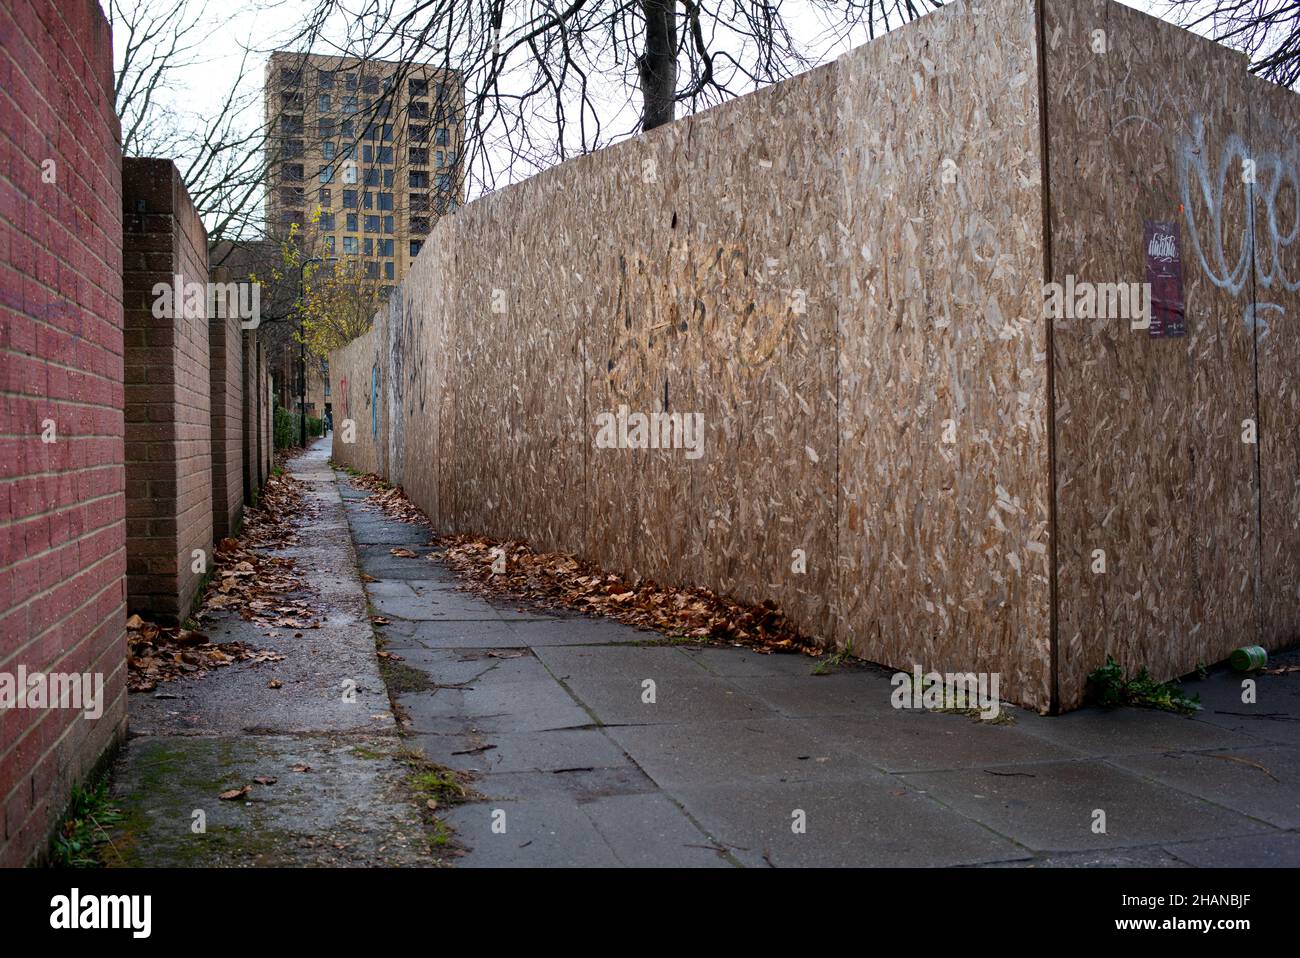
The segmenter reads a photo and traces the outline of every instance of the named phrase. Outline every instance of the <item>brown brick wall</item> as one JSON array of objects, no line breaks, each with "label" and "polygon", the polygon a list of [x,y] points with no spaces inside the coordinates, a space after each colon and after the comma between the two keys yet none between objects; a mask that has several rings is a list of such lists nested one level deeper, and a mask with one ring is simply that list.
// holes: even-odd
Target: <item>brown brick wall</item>
[{"label": "brown brick wall", "polygon": [[192,317],[183,308],[157,309],[159,284],[173,286],[178,273],[183,284],[199,283],[205,291],[208,280],[206,234],[171,160],[127,159],[123,165],[123,279],[125,303],[125,389],[127,508],[127,592],[129,609],[162,622],[181,620],[189,613],[204,572],[196,570],[194,550],[203,551],[202,570],[211,563],[212,527],[210,384],[206,298]]},{"label": "brown brick wall", "polygon": [[[96,720],[70,709],[0,709],[0,866],[19,866],[42,852],[75,783],[83,779],[125,730],[124,545],[120,153],[112,90],[112,56],[108,26],[94,0],[6,0],[0,7],[0,321],[0,673],[97,673],[103,676],[103,715]],[[46,420],[53,425],[52,442],[42,441]]]},{"label": "brown brick wall", "polygon": [[[236,309],[227,309],[224,315],[209,316],[210,408],[212,471],[212,533],[214,542],[237,532],[243,509],[243,350],[241,320]],[[227,270],[214,270],[213,281],[224,284],[233,281]]]}]

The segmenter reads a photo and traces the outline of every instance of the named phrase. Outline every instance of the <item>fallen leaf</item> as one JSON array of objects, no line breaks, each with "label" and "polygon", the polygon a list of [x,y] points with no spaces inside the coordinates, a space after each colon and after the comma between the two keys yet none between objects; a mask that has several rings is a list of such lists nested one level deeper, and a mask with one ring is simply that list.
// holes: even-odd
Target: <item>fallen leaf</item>
[{"label": "fallen leaf", "polygon": [[266,786],[273,785],[278,781],[275,777],[265,776],[254,777],[253,781],[258,784]]},{"label": "fallen leaf", "polygon": [[220,800],[225,800],[227,801],[240,799],[250,794],[252,790],[252,785],[245,785],[240,788],[232,789],[224,792],[219,795]]},{"label": "fallen leaf", "polygon": [[268,689],[278,689],[282,688],[282,684],[281,680],[277,679],[272,679],[267,686]]}]

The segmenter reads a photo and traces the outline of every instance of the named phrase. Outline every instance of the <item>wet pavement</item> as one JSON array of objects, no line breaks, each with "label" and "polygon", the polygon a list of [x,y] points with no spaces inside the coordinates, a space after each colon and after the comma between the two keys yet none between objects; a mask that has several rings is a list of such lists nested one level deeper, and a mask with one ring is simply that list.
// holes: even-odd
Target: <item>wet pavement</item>
[{"label": "wet pavement", "polygon": [[[431,687],[397,696],[413,739],[429,760],[473,772],[483,800],[457,806],[446,816],[465,852],[459,866],[1124,866],[1300,866],[1300,673],[1257,676],[1257,704],[1241,703],[1241,677],[1221,669],[1187,685],[1206,707],[1194,718],[1137,709],[1086,710],[1051,718],[1003,706],[1011,721],[995,725],[962,715],[891,708],[891,671],[862,665],[813,675],[818,662],[801,655],[763,655],[739,648],[684,645],[615,622],[549,612],[458,591],[456,576],[434,558],[428,528],[387,519],[339,472],[343,499],[372,604],[390,623],[379,628],[387,649],[426,675]],[[417,558],[393,557],[396,546],[417,552]],[[1295,652],[1273,661],[1300,662]]]}]

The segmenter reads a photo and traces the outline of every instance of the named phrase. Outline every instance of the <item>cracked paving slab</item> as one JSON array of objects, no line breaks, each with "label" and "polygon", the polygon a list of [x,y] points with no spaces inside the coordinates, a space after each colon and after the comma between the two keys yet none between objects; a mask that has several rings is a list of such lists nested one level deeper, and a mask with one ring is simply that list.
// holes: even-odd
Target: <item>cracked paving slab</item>
[{"label": "cracked paving slab", "polygon": [[[1294,861],[1297,851],[1296,729],[1300,726],[1300,676],[1259,676],[1262,714],[1240,714],[1239,678],[1219,670],[1195,686],[1208,708],[1194,718],[1140,710],[1083,710],[1052,719],[1005,706],[1010,722],[985,724],[963,715],[895,709],[890,670],[858,663],[829,670],[807,655],[764,655],[741,648],[685,645],[608,620],[538,609],[457,589],[427,527],[383,518],[354,498],[348,510],[371,601],[391,620],[380,629],[386,647],[427,677],[427,686],[398,696],[411,740],[428,759],[472,774],[481,799],[452,808],[446,819],[467,851],[458,866],[701,866],[1189,867],[1195,865],[1270,865]],[[1094,834],[1092,812],[1103,805],[1108,831]],[[393,547],[411,550],[417,558],[392,558]]]}]

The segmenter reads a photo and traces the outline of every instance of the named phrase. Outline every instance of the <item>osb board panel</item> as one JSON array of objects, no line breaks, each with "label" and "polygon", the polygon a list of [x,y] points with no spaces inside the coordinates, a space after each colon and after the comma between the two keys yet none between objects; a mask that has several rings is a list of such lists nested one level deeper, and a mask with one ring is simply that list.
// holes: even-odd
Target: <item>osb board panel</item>
[{"label": "osb board panel", "polygon": [[[1254,638],[1256,552],[1254,447],[1241,441],[1242,421],[1254,415],[1252,340],[1241,319],[1247,299],[1215,285],[1193,248],[1194,228],[1204,249],[1212,240],[1197,202],[1182,216],[1179,165],[1187,159],[1216,166],[1231,138],[1246,133],[1245,101],[1236,91],[1244,68],[1239,56],[1187,32],[1114,3],[1047,0],[1045,11],[1048,161],[1053,282],[1145,283],[1145,221],[1181,221],[1187,336],[1154,339],[1124,318],[1053,320],[1058,588],[1058,681],[1061,708],[1078,706],[1086,690],[1086,676],[1111,654],[1130,672],[1145,665],[1158,680],[1181,675]],[[1222,198],[1223,235],[1231,257],[1240,254],[1244,208],[1239,190]]]},{"label": "osb board panel", "polygon": [[401,413],[396,417],[402,424],[402,484],[407,495],[426,512],[435,528],[440,528],[445,516],[438,496],[444,465],[444,398],[452,394],[447,378],[446,328],[455,280],[455,258],[451,254],[452,220],[443,219],[425,241],[427,253],[417,258],[401,288],[401,324],[392,378],[401,397]]},{"label": "osb board panel", "polygon": [[1262,544],[1262,641],[1271,649],[1300,641],[1300,335],[1296,334],[1300,311],[1300,107],[1298,95],[1253,77],[1244,78],[1244,94],[1250,114],[1249,154],[1256,162],[1257,182],[1253,190],[1255,235],[1254,323],[1257,343]]},{"label": "osb board panel", "polygon": [[[331,394],[333,398],[334,430],[332,440],[332,456],[334,461],[362,472],[375,472],[378,468],[377,443],[372,430],[373,415],[372,402],[372,371],[377,364],[376,331],[373,329],[330,355]],[[354,442],[344,442],[349,433],[353,436]]]},{"label": "osb board panel", "polygon": [[838,108],[843,139],[843,287],[840,313],[839,626],[859,654],[897,668],[1000,672],[1000,695],[1043,710],[1050,704],[1049,476],[1046,341],[1038,305],[1043,273],[1041,193],[1034,6],[1026,0],[1000,0],[974,8],[959,2],[841,58]]}]

